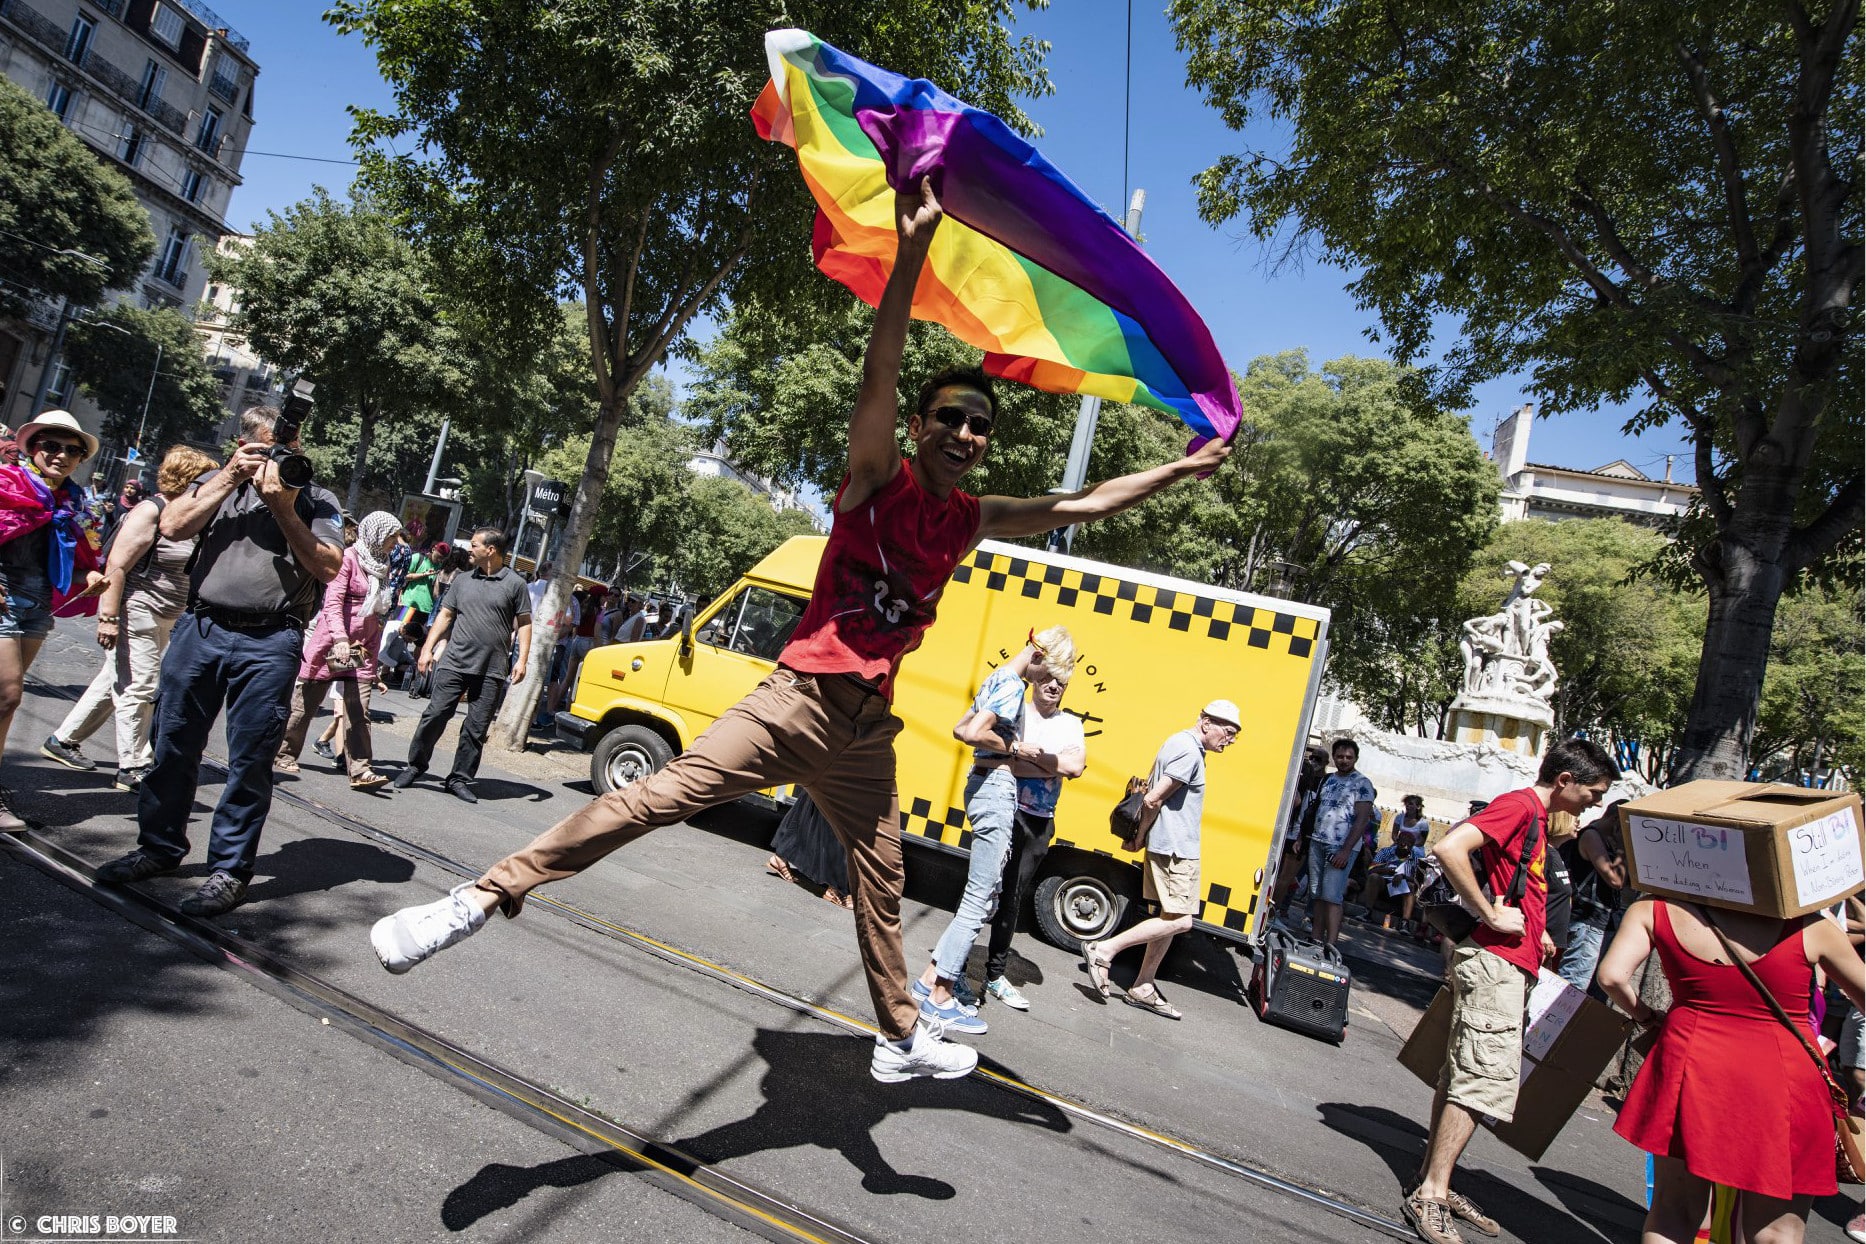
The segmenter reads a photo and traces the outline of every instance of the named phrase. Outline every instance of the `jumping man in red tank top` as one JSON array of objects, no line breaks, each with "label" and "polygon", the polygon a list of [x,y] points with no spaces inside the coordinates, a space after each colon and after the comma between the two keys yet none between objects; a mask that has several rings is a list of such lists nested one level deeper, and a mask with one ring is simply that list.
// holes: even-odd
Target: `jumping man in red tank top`
[{"label": "jumping man in red tank top", "polygon": [[928,181],[896,196],[897,259],[876,313],[849,435],[848,471],[836,498],[834,523],[810,602],[774,673],[660,772],[595,800],[445,899],[385,916],[372,928],[372,943],[385,968],[400,973],[478,930],[495,907],[514,918],[534,886],[571,876],[653,829],[770,786],[791,783],[807,789],[848,851],[858,945],[880,1029],[870,1070],[883,1082],[966,1076],[977,1063],[976,1053],[917,1023],[919,1009],[908,988],[899,913],[903,879],[892,741],[903,725],[890,709],[893,680],[901,659],[919,645],[952,570],[981,539],[1031,536],[1120,513],[1179,480],[1216,469],[1231,449],[1217,440],[1181,460],[1064,495],[1027,498],[973,497],[957,485],[984,458],[998,410],[990,380],[977,368],[934,376],[923,385],[907,426],[915,456],[903,460],[897,446],[899,375],[913,293],[943,212]]}]

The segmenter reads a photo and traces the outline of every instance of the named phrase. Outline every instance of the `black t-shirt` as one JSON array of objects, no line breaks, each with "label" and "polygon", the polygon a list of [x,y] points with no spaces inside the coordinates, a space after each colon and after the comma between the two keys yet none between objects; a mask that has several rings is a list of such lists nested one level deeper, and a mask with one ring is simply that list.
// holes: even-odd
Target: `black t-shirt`
[{"label": "black t-shirt", "polygon": [[510,671],[508,655],[514,626],[519,618],[529,619],[531,605],[525,581],[508,566],[490,575],[475,570],[456,574],[438,608],[455,613],[446,637],[447,645],[440,664],[467,674]]},{"label": "black t-shirt", "polygon": [[[316,614],[321,598],[321,583],[308,568],[300,565],[254,483],[246,480],[227,497],[201,533],[192,576],[192,595],[201,606],[250,613],[286,613],[307,622]],[[313,484],[299,492],[295,505],[297,514],[320,544],[342,551],[341,506],[331,492]],[[219,473],[213,471],[196,480],[196,489]]]},{"label": "black t-shirt", "polygon": [[1545,864],[1547,889],[1546,923],[1545,928],[1551,941],[1559,948],[1565,949],[1568,943],[1571,920],[1573,888],[1563,847],[1548,846],[1546,850]]}]

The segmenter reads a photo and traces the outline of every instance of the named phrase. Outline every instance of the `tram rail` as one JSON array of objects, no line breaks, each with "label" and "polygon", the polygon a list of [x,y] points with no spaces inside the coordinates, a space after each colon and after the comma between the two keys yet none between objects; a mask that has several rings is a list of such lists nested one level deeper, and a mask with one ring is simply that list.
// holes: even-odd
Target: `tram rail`
[{"label": "tram rail", "polygon": [[[134,889],[100,887],[91,880],[91,865],[35,831],[0,837],[0,845],[148,930],[177,941],[200,957],[248,977],[256,986],[330,1022],[586,1153],[609,1153],[672,1192],[773,1239],[865,1244],[863,1237],[575,1103],[550,1090],[281,960],[261,947],[187,916]],[[1096,1126],[1396,1239],[1416,1240],[1409,1225],[1316,1188],[1161,1131],[1133,1123],[981,1064],[971,1078]],[[872,1041],[878,1031],[874,1025],[541,893],[529,896],[528,907],[785,1008]],[[279,786],[274,796],[368,841],[468,881],[484,872],[298,792]],[[202,766],[224,771],[222,763],[204,756]]]}]

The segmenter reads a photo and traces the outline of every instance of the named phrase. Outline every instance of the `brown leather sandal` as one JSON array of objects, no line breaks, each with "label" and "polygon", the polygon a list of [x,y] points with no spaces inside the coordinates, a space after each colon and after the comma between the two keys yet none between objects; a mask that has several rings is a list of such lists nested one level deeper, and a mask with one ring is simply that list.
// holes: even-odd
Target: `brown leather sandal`
[{"label": "brown leather sandal", "polygon": [[1183,1018],[1183,1014],[1165,1000],[1156,987],[1148,984],[1145,994],[1132,989],[1124,991],[1123,1000],[1129,1004],[1172,1020],[1179,1020]]},{"label": "brown leather sandal", "polygon": [[768,858],[765,865],[767,873],[778,877],[788,882],[795,883],[797,879],[788,866],[787,862],[775,854],[771,854]]}]

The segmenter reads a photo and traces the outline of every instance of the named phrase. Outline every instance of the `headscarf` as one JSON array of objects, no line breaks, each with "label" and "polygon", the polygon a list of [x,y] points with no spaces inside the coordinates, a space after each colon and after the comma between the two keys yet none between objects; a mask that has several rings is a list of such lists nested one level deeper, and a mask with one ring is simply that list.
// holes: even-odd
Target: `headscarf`
[{"label": "headscarf", "polygon": [[365,516],[358,528],[358,538],[352,548],[358,561],[370,580],[369,592],[363,604],[363,612],[367,614],[384,614],[394,599],[387,582],[390,571],[386,551],[387,544],[401,528],[401,522],[395,515],[382,511],[375,511]]}]

